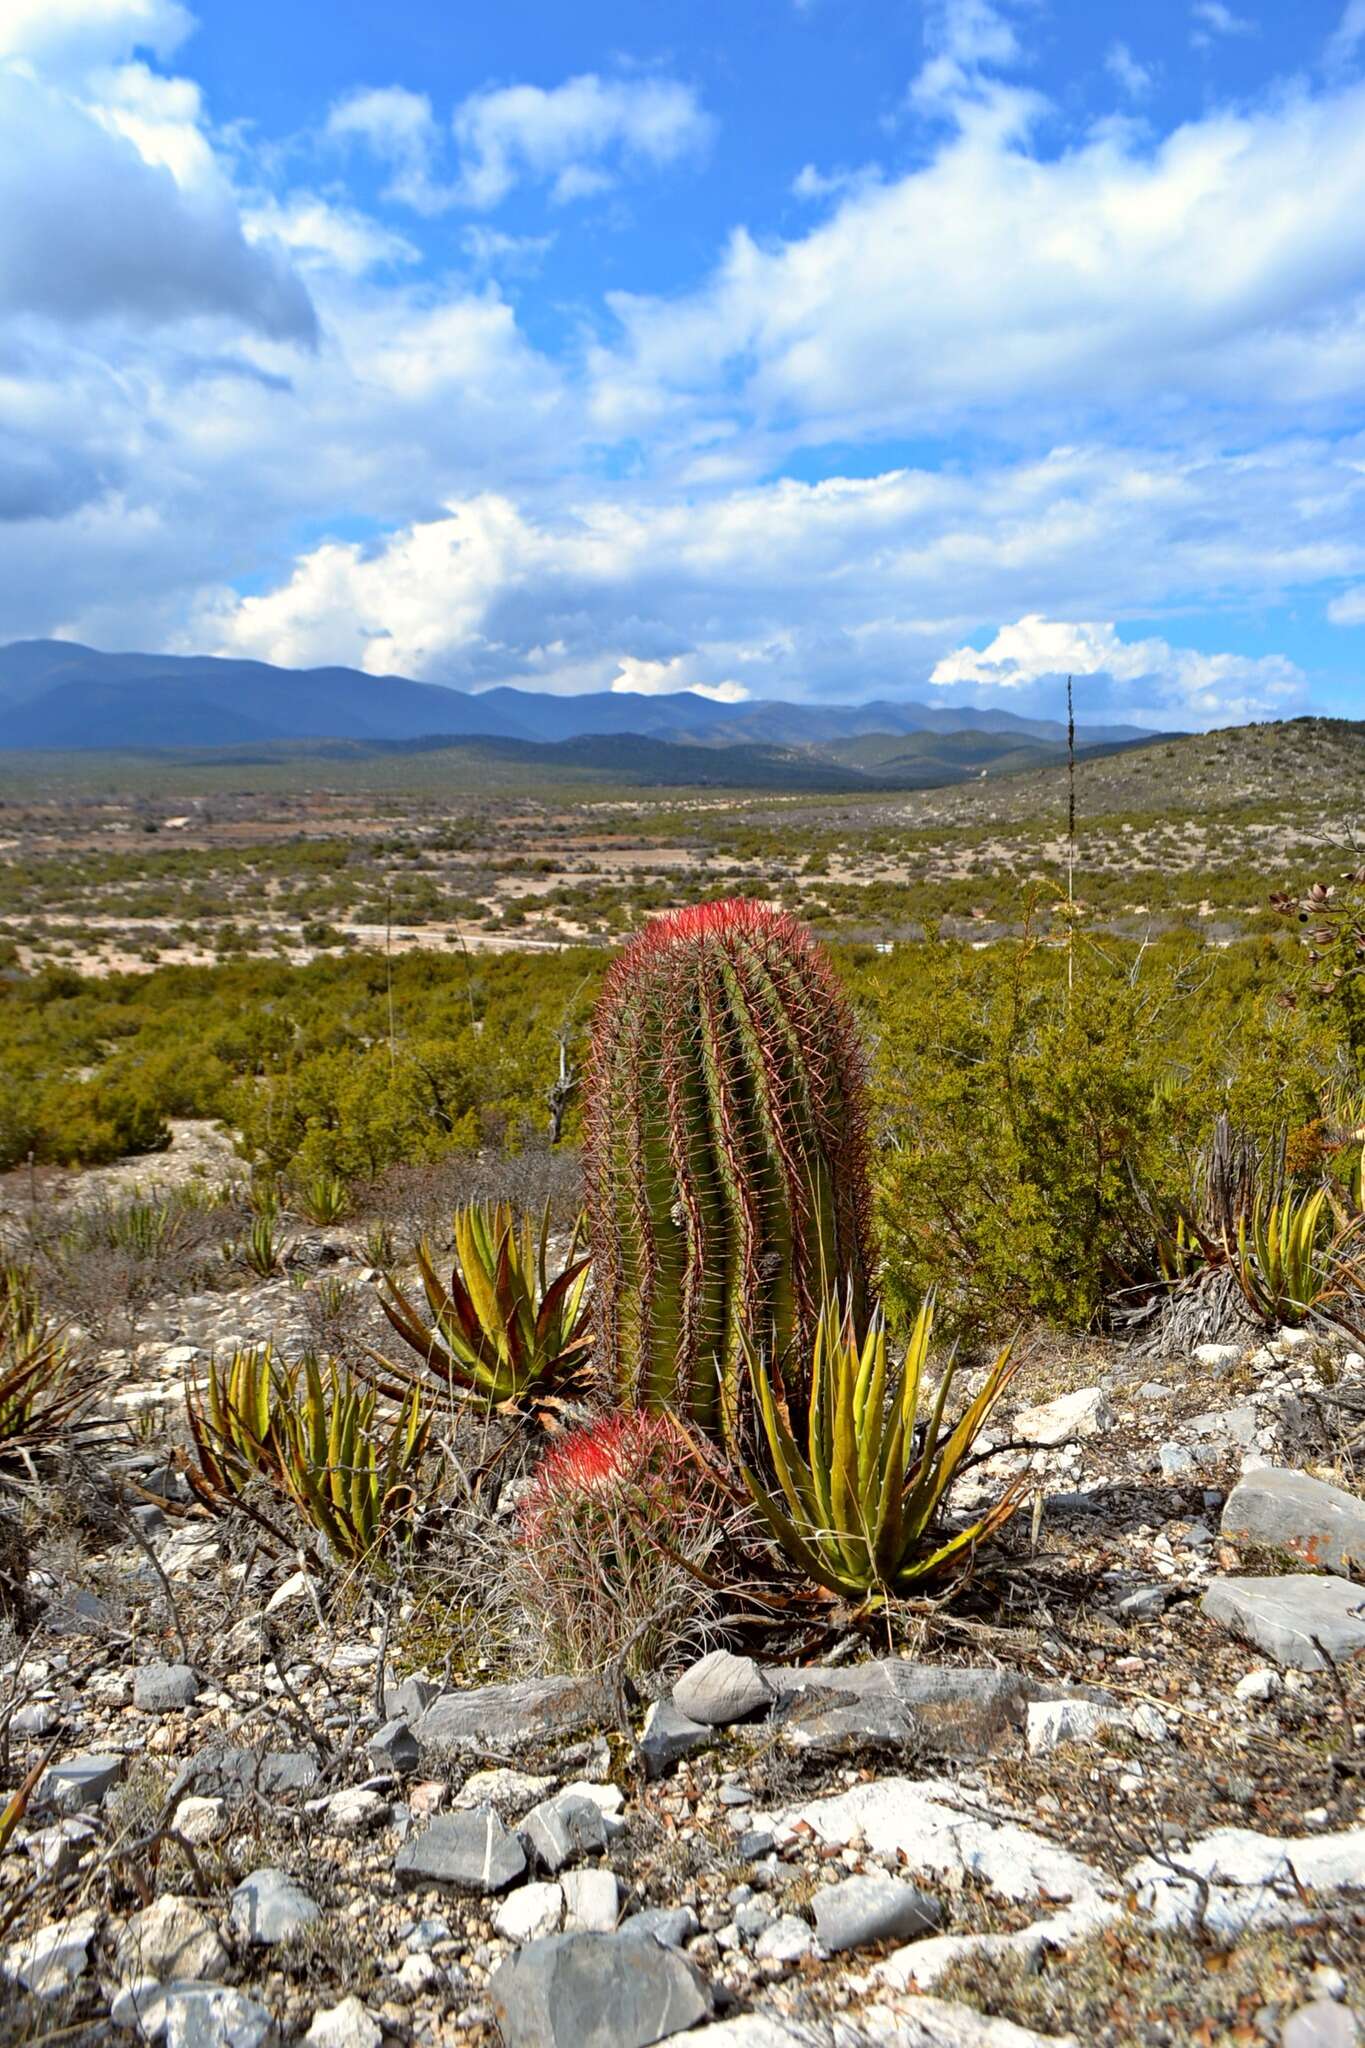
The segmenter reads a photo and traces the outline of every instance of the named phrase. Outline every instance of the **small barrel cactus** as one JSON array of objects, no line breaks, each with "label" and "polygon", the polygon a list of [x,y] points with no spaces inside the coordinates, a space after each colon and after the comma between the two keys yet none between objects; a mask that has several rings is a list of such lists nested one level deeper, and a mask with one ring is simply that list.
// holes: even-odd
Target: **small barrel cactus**
[{"label": "small barrel cactus", "polygon": [[795,919],[756,901],[734,900],[686,908],[651,923],[622,954],[607,978],[594,1023],[586,1090],[585,1187],[597,1293],[600,1361],[627,1407],[670,1408],[725,1442],[736,1429],[746,1335],[776,1360],[810,1354],[827,1280],[851,1291],[855,1315],[866,1308],[870,1287],[864,1062],[854,1022],[823,949]]}]

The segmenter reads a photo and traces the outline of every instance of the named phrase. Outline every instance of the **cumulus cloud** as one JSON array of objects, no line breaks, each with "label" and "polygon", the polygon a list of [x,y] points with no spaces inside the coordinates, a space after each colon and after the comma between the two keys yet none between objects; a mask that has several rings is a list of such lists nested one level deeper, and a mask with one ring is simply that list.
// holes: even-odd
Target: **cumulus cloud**
[{"label": "cumulus cloud", "polygon": [[248,241],[232,196],[210,185],[181,185],[169,165],[145,157],[134,140],[72,99],[19,70],[0,68],[0,308],[70,321],[114,315],[155,322],[216,314],[277,339],[313,340],[316,320],[307,291],[280,250]]},{"label": "cumulus cloud", "polygon": [[1346,590],[1327,605],[1327,617],[1331,623],[1344,626],[1365,625],[1365,585]]},{"label": "cumulus cloud", "polygon": [[855,189],[809,233],[772,244],[736,228],[716,269],[699,290],[670,300],[619,293],[610,300],[622,331],[596,358],[602,422],[620,431],[645,430],[704,395],[749,421],[834,434],[913,432],[977,411],[1003,415],[1042,402],[1068,415],[1165,393],[1215,405],[1320,403],[1358,391],[1365,371],[1365,85],[1357,83],[1312,96],[1294,92],[1254,111],[1213,111],[1152,145],[1127,124],[1100,124],[1069,148],[1041,156],[1029,146],[1030,105],[1002,87],[956,105],[954,133],[907,175]]},{"label": "cumulus cloud", "polygon": [[[496,490],[458,501],[372,545],[329,542],[301,556],[276,588],[219,603],[199,628],[219,648],[285,662],[343,661],[467,684],[512,680],[562,690],[738,686],[750,695],[913,695],[928,683],[969,696],[985,686],[1021,693],[1067,670],[1100,678],[1111,709],[1209,720],[1292,699],[1303,683],[1293,664],[1121,640],[1113,626],[1073,624],[1187,588],[1264,596],[1271,583],[1365,574],[1365,532],[1344,459],[1335,503],[1297,498],[1311,464],[1302,445],[1260,475],[1199,461],[1138,464],[1111,451],[1075,449],[969,476],[902,470],[871,478],[750,486],[694,504],[599,495],[539,514]],[[1054,590],[1065,607],[1051,620],[1027,612],[1027,592]],[[979,653],[967,637],[1003,616],[1020,620]]]},{"label": "cumulus cloud", "polygon": [[1116,40],[1110,47],[1105,56],[1105,69],[1129,98],[1140,99],[1152,89],[1153,77],[1151,67],[1137,60],[1125,42]]},{"label": "cumulus cloud", "polygon": [[716,683],[698,683],[690,680],[690,667],[687,657],[677,656],[670,659],[649,659],[625,655],[620,658],[619,672],[610,683],[611,691],[618,694],[664,695],[686,690],[721,703],[739,703],[747,700],[752,692],[733,680]]},{"label": "cumulus cloud", "polygon": [[21,58],[39,66],[79,70],[127,56],[140,47],[165,58],[169,57],[193,30],[193,15],[176,0],[5,0],[0,12],[0,59]]},{"label": "cumulus cloud", "polygon": [[550,185],[552,199],[562,203],[608,189],[627,166],[663,167],[706,148],[713,126],[690,87],[678,81],[650,76],[610,79],[588,72],[551,89],[522,84],[490,89],[469,96],[455,112],[453,125],[461,156],[461,196],[466,204],[483,210],[500,204],[520,181]]},{"label": "cumulus cloud", "polygon": [[326,132],[335,141],[362,143],[388,167],[390,173],[384,195],[422,214],[437,214],[455,202],[455,188],[440,178],[437,167],[443,139],[428,96],[397,86],[357,90],[333,105],[328,114]]},{"label": "cumulus cloud", "polygon": [[1034,613],[1000,629],[983,651],[964,646],[941,658],[928,679],[935,686],[966,683],[1011,691],[1047,679],[1104,675],[1120,683],[1149,686],[1158,701],[1184,707],[1199,717],[1247,718],[1283,712],[1285,705],[1303,696],[1307,681],[1296,664],[1279,655],[1253,657],[1173,647],[1158,636],[1125,643],[1113,623],[1059,621]]}]

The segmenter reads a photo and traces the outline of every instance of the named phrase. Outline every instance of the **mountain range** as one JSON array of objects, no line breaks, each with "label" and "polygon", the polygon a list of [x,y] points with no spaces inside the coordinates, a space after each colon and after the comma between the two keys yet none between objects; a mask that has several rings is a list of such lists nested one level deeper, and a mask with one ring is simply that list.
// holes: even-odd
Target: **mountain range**
[{"label": "mountain range", "polygon": [[[604,692],[562,697],[503,685],[480,693],[339,667],[300,670],[232,658],[103,652],[70,641],[39,640],[0,646],[0,749],[240,748],[286,741],[343,740],[374,743],[469,739],[546,744],[628,736],[685,747],[803,750],[841,767],[850,780],[953,779],[1007,757],[1011,768],[1049,759],[1066,738],[1063,724],[998,710],[885,700],[848,704],[760,700],[728,705],[686,690],[658,696]],[[1077,743],[1090,747],[1139,742],[1158,736],[1135,726],[1103,725],[1077,728]],[[951,743],[959,735],[976,735],[983,745],[935,747],[935,735]],[[939,762],[951,772],[940,778],[931,772]]]}]

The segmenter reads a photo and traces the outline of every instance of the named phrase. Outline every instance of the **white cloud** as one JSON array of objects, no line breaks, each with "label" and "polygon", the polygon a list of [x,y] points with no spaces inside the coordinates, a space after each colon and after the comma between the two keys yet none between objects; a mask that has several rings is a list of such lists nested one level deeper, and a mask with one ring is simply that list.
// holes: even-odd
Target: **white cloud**
[{"label": "white cloud", "polygon": [[1258,33],[1257,24],[1248,18],[1238,15],[1222,0],[1194,0],[1191,12],[1192,18],[1197,25],[1190,40],[1196,47],[1206,45],[1215,36],[1227,38],[1246,37]]},{"label": "white cloud", "polygon": [[441,178],[438,166],[444,139],[427,96],[398,86],[357,90],[332,105],[326,121],[326,134],[336,142],[360,142],[388,166],[390,174],[383,195],[425,216],[440,213],[455,203],[458,196],[453,186]]},{"label": "white cloud", "polygon": [[1105,58],[1105,68],[1127,96],[1133,99],[1142,98],[1150,91],[1153,83],[1152,67],[1137,60],[1125,42],[1117,41],[1110,46]]},{"label": "white cloud", "polygon": [[1365,0],[1348,0],[1341,19],[1327,45],[1325,55],[1329,69],[1340,69],[1353,61],[1365,37]]},{"label": "white cloud", "polygon": [[37,75],[25,65],[0,65],[0,309],[79,323],[108,316],[155,324],[208,315],[276,339],[313,340],[315,315],[306,290],[279,249],[248,242],[233,194],[192,137],[198,96],[132,66],[118,74],[119,95],[94,102]]},{"label": "white cloud", "polygon": [[80,70],[127,56],[139,47],[168,58],[190,33],[195,23],[189,10],[174,0],[4,0],[0,8],[0,58],[20,58],[50,69]]},{"label": "white cloud", "polygon": [[1307,682],[1298,666],[1281,655],[1253,657],[1173,647],[1161,637],[1122,642],[1113,623],[1063,622],[1032,613],[1001,629],[984,650],[962,647],[939,660],[929,678],[931,685],[971,684],[996,689],[1015,690],[1048,678],[1107,676],[1120,683],[1148,685],[1156,701],[1183,708],[1199,717],[1246,718],[1276,713],[1304,694]]},{"label": "white cloud", "polygon": [[703,150],[711,138],[712,124],[690,87],[674,80],[648,76],[612,80],[589,72],[550,90],[523,84],[475,92],[456,109],[453,125],[461,156],[461,196],[465,204],[484,210],[496,206],[522,181],[550,185],[552,198],[561,203],[608,189],[625,165],[665,166]]},{"label": "white cloud", "polygon": [[[970,696],[984,686],[1023,693],[1041,678],[1072,671],[1099,679],[1090,696],[1116,714],[1200,723],[1290,701],[1303,680],[1291,663],[1122,641],[1112,625],[1069,624],[1170,601],[1177,590],[1262,603],[1276,585],[1365,575],[1365,475],[1344,457],[1334,490],[1308,497],[1307,480],[1323,473],[1300,444],[1264,466],[1075,449],[969,476],[901,470],[872,478],[752,486],[695,503],[601,494],[538,512],[496,490],[450,503],[439,517],[415,520],[373,547],[329,542],[302,555],[279,586],[239,601],[225,595],[190,638],[285,663],[339,661],[467,684],[513,680],[558,690],[740,687],[750,695],[913,695],[928,682]],[[1002,617],[1019,619],[980,654],[966,638]],[[1042,588],[1056,596],[1055,615],[1032,616],[1028,596]]]},{"label": "white cloud", "polygon": [[748,700],[752,693],[742,685],[732,680],[715,683],[698,683],[690,680],[690,665],[687,657],[677,656],[667,660],[640,658],[624,654],[620,659],[619,673],[610,681],[610,691],[621,694],[664,695],[686,690],[718,702],[737,703]]},{"label": "white cloud", "polygon": [[1346,590],[1327,605],[1327,617],[1331,623],[1343,626],[1365,625],[1365,585]]},{"label": "white cloud", "polygon": [[325,268],[355,277],[381,266],[414,264],[421,256],[414,243],[356,209],[334,203],[314,193],[296,190],[283,200],[267,198],[256,203],[243,217],[251,238],[268,237],[288,249],[303,269]]},{"label": "white cloud", "polygon": [[1254,111],[1214,111],[1151,145],[1129,124],[1101,124],[1072,147],[1039,157],[1018,125],[1030,112],[1017,93],[993,87],[956,107],[956,129],[925,163],[900,178],[855,189],[808,234],[773,244],[736,228],[720,263],[700,290],[668,300],[618,293],[610,299],[622,336],[594,356],[601,421],[609,432],[649,431],[700,402],[760,427],[780,419],[793,440],[918,431],[983,409],[1003,416],[1049,404],[1064,418],[1164,393],[1183,401],[1301,406],[1357,393],[1365,374],[1365,84],[1315,95],[1293,91]]}]

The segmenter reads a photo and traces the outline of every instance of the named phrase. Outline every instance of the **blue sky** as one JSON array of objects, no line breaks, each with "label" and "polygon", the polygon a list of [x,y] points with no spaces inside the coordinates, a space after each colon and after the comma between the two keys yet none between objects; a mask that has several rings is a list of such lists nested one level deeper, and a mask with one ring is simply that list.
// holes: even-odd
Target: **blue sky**
[{"label": "blue sky", "polygon": [[4,0],[0,24],[0,639],[55,633],[107,646],[241,653],[301,666],[336,661],[458,684],[853,699],[884,695],[1054,710],[1068,668],[1087,714],[1172,726],[1365,707],[1365,0],[1084,7],[1071,0],[700,0],[456,10],[425,0],[322,6],[241,0]]}]

